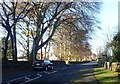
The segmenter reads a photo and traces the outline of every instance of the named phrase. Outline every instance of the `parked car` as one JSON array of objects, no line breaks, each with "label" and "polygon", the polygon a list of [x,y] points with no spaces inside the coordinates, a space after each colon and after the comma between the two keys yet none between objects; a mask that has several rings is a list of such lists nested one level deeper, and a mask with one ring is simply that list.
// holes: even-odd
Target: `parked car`
[{"label": "parked car", "polygon": [[52,69],[53,71],[53,63],[49,61],[51,60],[35,60],[34,62],[33,60],[32,68],[33,66],[33,70],[39,69],[43,69],[47,71],[48,69]]}]

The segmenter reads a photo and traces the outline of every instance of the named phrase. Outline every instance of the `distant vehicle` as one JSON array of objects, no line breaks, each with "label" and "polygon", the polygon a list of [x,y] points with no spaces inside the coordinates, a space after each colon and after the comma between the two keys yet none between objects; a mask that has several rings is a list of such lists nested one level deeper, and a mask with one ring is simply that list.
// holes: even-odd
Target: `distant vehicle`
[{"label": "distant vehicle", "polygon": [[92,59],[91,61],[96,61],[96,59]]},{"label": "distant vehicle", "polygon": [[52,69],[53,71],[53,63],[48,60],[35,60],[32,65],[33,69],[34,70],[38,69],[42,69],[47,71],[48,69]]}]

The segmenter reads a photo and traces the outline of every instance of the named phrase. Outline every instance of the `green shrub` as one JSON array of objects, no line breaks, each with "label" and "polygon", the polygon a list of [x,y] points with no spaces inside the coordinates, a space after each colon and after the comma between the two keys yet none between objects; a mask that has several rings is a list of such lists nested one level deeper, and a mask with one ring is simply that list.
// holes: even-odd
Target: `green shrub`
[{"label": "green shrub", "polygon": [[119,61],[117,62],[120,62],[120,50],[115,50],[117,51],[114,51],[115,58]]},{"label": "green shrub", "polygon": [[112,62],[117,62],[117,60],[115,56],[110,56],[110,57],[109,61]]}]

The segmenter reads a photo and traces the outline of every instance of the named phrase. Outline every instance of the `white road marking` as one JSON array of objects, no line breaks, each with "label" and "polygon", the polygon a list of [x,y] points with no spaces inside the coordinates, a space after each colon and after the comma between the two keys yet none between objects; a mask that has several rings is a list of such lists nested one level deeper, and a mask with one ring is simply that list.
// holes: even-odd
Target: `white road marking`
[{"label": "white road marking", "polygon": [[47,74],[52,74],[58,71],[54,71],[50,73]]},{"label": "white road marking", "polygon": [[36,75],[38,76],[34,78],[30,78],[28,77],[32,75],[23,76],[15,79],[13,79],[5,82],[8,84],[12,84],[9,82],[11,82],[22,79],[22,78],[26,80],[25,81],[19,84],[23,84],[37,79],[43,76],[39,73],[43,73],[52,74],[58,71],[46,72],[48,71],[44,71],[42,72],[38,72]]},{"label": "white road marking", "polygon": [[[8,81],[6,82],[10,82],[18,80],[26,77],[26,76],[24,76],[14,79]],[[32,76],[30,75],[29,75],[28,76]]]},{"label": "white road marking", "polygon": [[30,80],[30,78],[26,77],[25,76],[25,80]]},{"label": "white road marking", "polygon": [[38,76],[41,76],[41,74],[37,73]]},{"label": "white road marking", "polygon": [[22,84],[35,80],[43,76],[39,74],[39,76],[32,79],[30,79],[21,83],[18,84]]}]

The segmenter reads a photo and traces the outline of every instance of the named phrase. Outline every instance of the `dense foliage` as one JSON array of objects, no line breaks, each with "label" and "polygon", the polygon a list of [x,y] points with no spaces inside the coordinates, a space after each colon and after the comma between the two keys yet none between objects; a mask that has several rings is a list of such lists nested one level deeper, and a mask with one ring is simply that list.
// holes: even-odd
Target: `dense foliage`
[{"label": "dense foliage", "polygon": [[111,48],[112,46],[113,54],[118,62],[120,62],[120,32],[116,33],[118,34],[113,38],[113,40],[110,44]]},{"label": "dense foliage", "polygon": [[120,61],[120,32],[118,32],[118,33],[114,38],[115,43],[114,45],[115,51],[114,49],[114,54],[116,58],[118,61],[119,63]]}]

